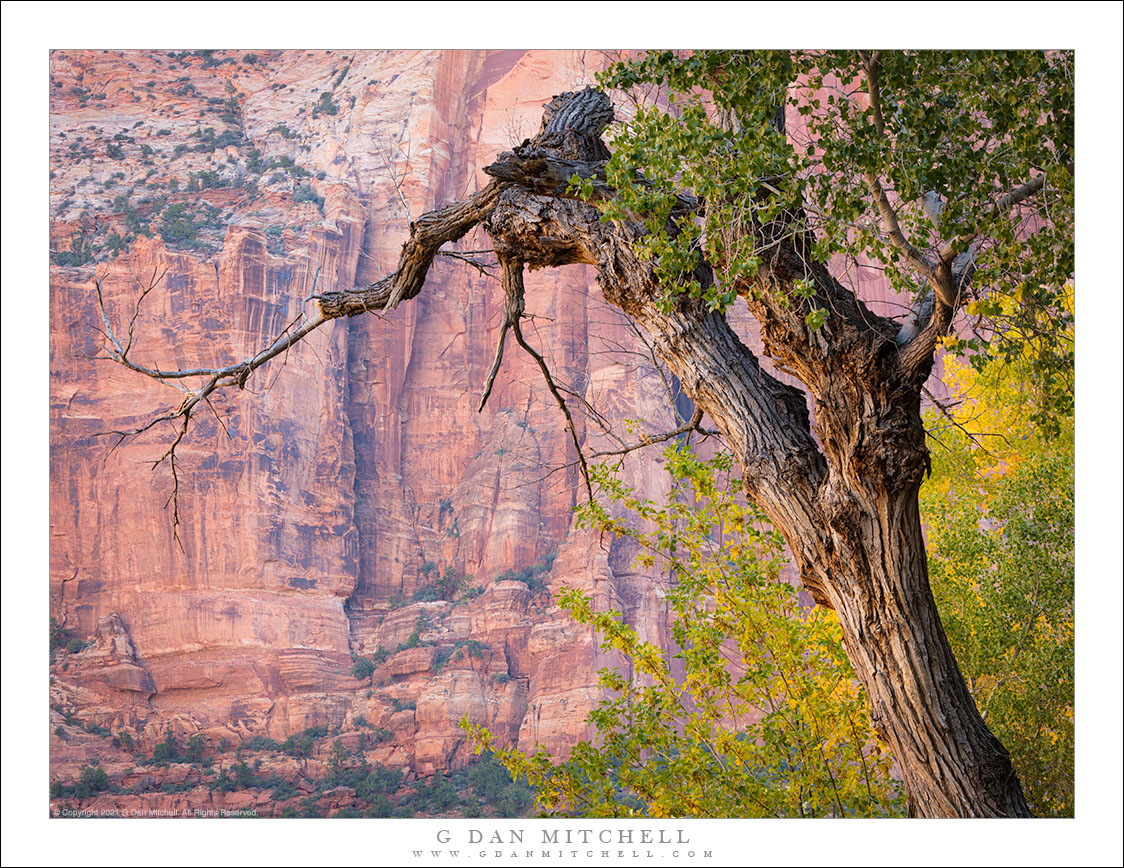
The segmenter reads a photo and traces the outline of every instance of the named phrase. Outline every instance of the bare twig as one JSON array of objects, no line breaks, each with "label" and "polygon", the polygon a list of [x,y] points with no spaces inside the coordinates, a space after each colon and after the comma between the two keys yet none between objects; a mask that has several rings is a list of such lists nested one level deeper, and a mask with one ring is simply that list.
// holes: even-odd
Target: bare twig
[{"label": "bare twig", "polygon": [[522,275],[522,263],[501,260],[502,282],[505,300],[503,321],[497,344],[495,357],[487,378],[482,396],[477,411],[482,412],[494,386],[495,378],[501,366],[507,335],[509,331],[523,315],[525,307],[524,290]]},{"label": "bare twig", "polygon": [[718,431],[701,427],[703,412],[700,408],[696,408],[690,420],[674,430],[657,436],[642,436],[640,441],[625,446],[619,449],[600,451],[592,453],[591,458],[598,458],[610,456],[623,455],[660,442],[664,442],[694,430],[706,436],[719,435]]},{"label": "bare twig", "polygon": [[378,152],[380,157],[391,178],[400,200],[404,207],[408,220],[412,225],[413,219],[409,205],[404,195],[400,181],[395,170],[380,146]]},{"label": "bare twig", "polygon": [[[486,277],[495,280],[499,280],[492,272],[488,270],[489,266],[471,257],[468,252],[456,251],[443,251],[437,251],[436,256],[452,258],[463,262],[474,268],[480,273]],[[480,253],[487,253],[495,251],[477,251]]]},{"label": "bare twig", "polygon": [[[557,385],[543,356],[528,343],[522,333],[520,322],[523,304],[523,262],[500,257],[501,262],[506,299],[517,298],[517,304],[511,306],[516,312],[510,320],[510,328],[519,344],[536,362],[542,372],[548,388],[563,412],[571,438],[576,450],[588,498],[592,503],[593,497],[592,486],[588,466],[572,415]],[[498,367],[502,349],[503,334],[501,334],[501,344],[497,352],[497,358],[494,368]],[[508,317],[505,313],[505,326],[508,322]]]},{"label": "bare twig", "polygon": [[999,433],[977,433],[970,431],[956,419],[954,414],[923,384],[922,391],[949,422],[963,433],[973,445],[989,455],[995,457],[978,439],[983,436],[993,436],[1001,438],[1009,445],[1009,440],[1003,435]]},{"label": "bare twig", "polygon": [[[105,330],[98,330],[110,344],[104,348],[106,355],[95,357],[113,361],[159,382],[179,381],[195,377],[205,378],[197,388],[191,389],[175,382],[186,394],[179,406],[155,417],[135,428],[99,432],[99,436],[116,435],[117,439],[107,454],[106,459],[126,440],[137,437],[162,423],[174,424],[177,435],[162,455],[152,463],[153,471],[167,460],[172,473],[173,487],[166,504],[173,507],[173,537],[183,550],[182,541],[179,536],[180,516],[178,505],[179,480],[176,450],[187,433],[192,414],[201,402],[206,402],[229,437],[229,433],[209,398],[216,390],[236,386],[242,390],[251,375],[270,360],[283,353],[330,318],[321,314],[293,331],[296,320],[288,325],[267,348],[240,362],[222,367],[165,371],[135,362],[128,355],[135,342],[135,327],[144,298],[153,290],[163,277],[154,271],[152,278],[137,300],[129,322],[127,343],[123,345],[116,335],[106,308],[101,278],[94,274],[98,310]],[[319,268],[314,279],[313,294],[319,275]]]}]

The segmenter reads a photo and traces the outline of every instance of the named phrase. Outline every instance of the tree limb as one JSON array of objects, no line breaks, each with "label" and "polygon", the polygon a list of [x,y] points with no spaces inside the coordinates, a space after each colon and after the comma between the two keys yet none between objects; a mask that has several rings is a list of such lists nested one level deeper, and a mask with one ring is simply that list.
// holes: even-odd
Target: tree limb
[{"label": "tree limb", "polygon": [[706,429],[700,426],[704,414],[701,408],[696,407],[691,419],[672,431],[657,436],[642,436],[641,440],[618,449],[593,452],[591,458],[597,458],[627,454],[651,445],[669,440],[691,431],[697,431],[705,436],[716,436],[721,433],[716,430]]},{"label": "tree limb", "polygon": [[496,376],[501,366],[507,335],[510,329],[522,318],[525,307],[524,290],[522,278],[522,265],[511,263],[501,258],[501,279],[505,296],[504,315],[494,360],[488,375],[477,412],[483,411],[492,390]]},{"label": "tree limb", "polygon": [[[501,262],[505,292],[505,300],[516,299],[509,303],[514,314],[509,321],[505,312],[505,326],[509,325],[519,345],[535,360],[543,374],[548,388],[563,412],[571,438],[576,450],[587,494],[592,503],[593,497],[592,487],[588,467],[572,415],[554,380],[544,357],[527,342],[522,333],[520,322],[522,315],[524,290],[523,285],[523,263],[517,260],[501,257]],[[502,342],[498,350],[494,370],[498,368],[502,347]]]},{"label": "tree limb", "polygon": [[366,312],[393,309],[403,300],[415,297],[420,291],[433,260],[442,244],[459,239],[486,217],[502,188],[500,182],[494,181],[468,199],[428,213],[410,225],[410,236],[404,244],[395,272],[365,287],[325,293],[317,297],[322,315],[327,319],[343,316],[352,316]]}]

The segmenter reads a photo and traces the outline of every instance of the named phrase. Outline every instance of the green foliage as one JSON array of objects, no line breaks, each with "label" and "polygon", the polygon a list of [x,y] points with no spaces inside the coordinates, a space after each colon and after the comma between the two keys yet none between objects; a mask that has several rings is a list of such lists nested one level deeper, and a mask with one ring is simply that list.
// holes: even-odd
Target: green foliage
[{"label": "green foliage", "polygon": [[346,748],[341,740],[337,739],[333,742],[329,755],[328,770],[323,783],[327,787],[347,786],[358,789],[369,777],[370,768],[362,754],[354,755]]},{"label": "green foliage", "polygon": [[[974,314],[987,322],[958,348],[971,352],[991,342],[1010,358],[1033,346],[1041,362],[1039,382],[1048,385],[1072,366],[1071,347],[1051,343],[1073,321],[1064,304],[1065,284],[1073,275],[1074,53],[1066,51],[883,51],[874,56],[855,51],[694,51],[655,51],[614,64],[598,78],[602,86],[647,94],[628,123],[616,128],[606,179],[617,194],[602,206],[607,220],[643,220],[647,234],[638,245],[660,278],[666,305],[680,292],[702,297],[713,309],[726,309],[738,294],[787,291],[754,282],[763,252],[777,232],[805,233],[813,255],[825,264],[831,257],[862,258],[883,268],[894,288],[913,294],[924,290],[924,280],[907,263],[883,224],[870,178],[880,179],[907,240],[924,253],[949,242],[952,254],[973,254]],[[1013,209],[995,207],[1000,195],[1038,177],[1046,180],[1043,192]],[[798,306],[812,328],[822,327],[829,310],[797,289],[783,301]],[[703,252],[716,271],[716,284],[705,287],[693,272]],[[1050,409],[1065,413],[1066,388],[1040,390]],[[936,226],[923,202],[928,193],[943,203]],[[702,208],[684,209],[679,192],[695,196]]]},{"label": "green foliage", "polygon": [[195,764],[202,763],[205,746],[205,740],[203,734],[196,734],[189,738],[184,748],[182,755],[182,761]]},{"label": "green foliage", "polygon": [[324,197],[319,195],[312,189],[311,185],[299,185],[294,189],[293,198],[294,203],[311,202],[321,209],[324,203]]},{"label": "green foliage", "polygon": [[513,580],[525,583],[532,593],[546,587],[546,581],[545,577],[551,570],[558,553],[556,549],[544,557],[536,563],[521,570],[510,569],[499,575],[496,580],[501,581]]},{"label": "green foliage", "polygon": [[166,242],[188,244],[195,241],[198,233],[198,227],[187,203],[176,203],[169,206],[162,216],[160,231],[161,236]]},{"label": "green foliage", "polygon": [[440,579],[436,583],[438,592],[441,598],[447,600],[452,600],[456,595],[464,586],[469,577],[460,572],[453,566],[449,564],[443,572]]},{"label": "green foliage", "polygon": [[511,818],[523,816],[534,807],[535,799],[534,792],[526,783],[514,780],[510,771],[489,751],[485,751],[481,759],[468,769],[467,781],[472,791],[484,805],[488,806],[493,816]]},{"label": "green foliage", "polygon": [[[610,667],[601,671],[601,686],[612,694],[589,716],[599,735],[595,743],[578,743],[567,762],[557,765],[544,750],[529,758],[512,749],[497,753],[508,768],[535,787],[540,808],[551,815],[697,817],[887,816],[903,810],[899,786],[890,775],[892,756],[873,736],[865,696],[850,670],[835,615],[823,609],[805,611],[796,588],[780,577],[783,544],[759,510],[743,501],[728,455],[704,462],[674,447],[665,453],[666,467],[676,485],[664,505],[640,498],[604,466],[595,470],[599,487],[611,506],[593,502],[578,510],[585,525],[625,538],[638,554],[638,565],[664,567],[672,580],[666,595],[682,680],[677,680],[663,651],[641,639],[618,612],[594,610],[592,598],[576,589],[565,588],[557,603],[579,622],[593,627],[602,637],[602,649],[622,654],[631,678]],[[479,744],[489,746],[490,736],[469,726]]]},{"label": "green foliage", "polygon": [[366,680],[371,677],[375,669],[375,664],[370,658],[362,656],[357,656],[354,660],[350,673],[352,677],[361,680]]},{"label": "green foliage", "polygon": [[[412,595],[414,601],[434,602],[439,600],[452,601],[460,594],[468,590],[467,584],[472,577],[461,572],[453,565],[449,565],[436,579],[418,587]],[[427,561],[422,564],[420,569],[423,576],[428,576],[438,570],[437,565]]]},{"label": "green foliage", "polygon": [[378,798],[395,794],[401,785],[403,774],[402,769],[391,769],[379,764],[372,767],[364,778],[356,787],[357,796],[367,802],[373,802]]},{"label": "green foliage", "polygon": [[153,750],[152,759],[153,763],[169,763],[181,761],[181,756],[179,744],[170,728],[166,733],[164,740],[156,744]]},{"label": "green foliage", "polygon": [[324,817],[324,810],[320,804],[319,795],[315,794],[302,798],[298,807],[291,807],[286,809],[282,814],[283,817],[292,818],[320,818]]},{"label": "green foliage", "polygon": [[400,805],[408,806],[416,812],[439,813],[447,812],[459,805],[460,799],[458,792],[443,775],[435,775],[427,781],[419,780],[414,786],[413,793],[403,799]]},{"label": "green foliage", "polygon": [[87,733],[107,738],[112,736],[112,732],[109,728],[101,726],[91,721],[86,723],[84,729]]},{"label": "green foliage", "polygon": [[440,673],[451,658],[454,651],[451,647],[438,650],[431,665],[431,671],[434,673]]},{"label": "green foliage", "polygon": [[194,190],[217,189],[231,186],[231,181],[212,170],[203,170],[198,172],[194,172],[189,175],[188,190],[190,191]]},{"label": "green foliage", "polygon": [[312,116],[315,117],[320,114],[333,115],[337,115],[339,108],[338,104],[334,100],[330,92],[321,92],[318,103],[313,109]]},{"label": "green foliage", "polygon": [[109,779],[105,770],[97,766],[84,765],[80,769],[79,781],[73,786],[73,795],[78,798],[88,798],[109,788]]},{"label": "green foliage", "polygon": [[55,265],[66,267],[73,267],[86,265],[94,260],[95,251],[87,231],[80,228],[78,233],[72,236],[69,251],[58,251],[50,253],[50,262]]},{"label": "green foliage", "polygon": [[66,646],[69,640],[69,636],[68,632],[58,621],[53,615],[49,620],[49,647],[52,652]]},{"label": "green foliage", "polygon": [[947,358],[945,379],[961,399],[949,414],[928,411],[926,421],[932,437],[932,475],[922,489],[920,504],[928,530],[929,568],[932,587],[949,639],[981,714],[1009,751],[1032,810],[1039,816],[1074,816],[1074,462],[1072,421],[1056,417],[1046,430],[1025,418],[1026,407],[1038,404],[1032,360],[1026,357],[1016,364],[1001,362],[981,372]]},{"label": "green foliage", "polygon": [[244,751],[275,751],[280,749],[280,744],[273,739],[263,735],[258,735],[242,743],[241,748]]},{"label": "green foliage", "polygon": [[[185,202],[171,203],[163,210],[159,231],[162,238],[171,246],[197,250],[210,248],[200,236],[201,230],[221,230],[224,226],[221,209],[204,202],[199,203],[198,210],[194,210]],[[188,189],[200,189],[200,176],[209,177],[207,173],[195,173],[189,180]]]}]

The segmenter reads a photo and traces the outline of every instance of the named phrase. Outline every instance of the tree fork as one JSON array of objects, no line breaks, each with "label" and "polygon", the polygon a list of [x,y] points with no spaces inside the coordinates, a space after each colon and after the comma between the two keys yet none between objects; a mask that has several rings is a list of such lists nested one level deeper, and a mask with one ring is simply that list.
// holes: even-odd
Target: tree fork
[{"label": "tree fork", "polygon": [[[950,317],[939,302],[908,343],[898,345],[899,325],[875,316],[820,266],[805,262],[805,239],[797,238],[771,256],[756,287],[741,287],[762,323],[768,349],[799,374],[815,400],[820,448],[813,435],[803,392],[770,376],[721,315],[707,311],[703,302],[681,295],[667,309],[651,263],[640,259],[633,246],[641,231],[639,224],[605,225],[594,207],[559,186],[562,169],[595,182],[595,198],[611,196],[599,170],[610,154],[599,137],[613,117],[607,96],[591,88],[556,97],[547,107],[539,135],[486,169],[495,180],[464,201],[423,215],[413,224],[394,273],[368,286],[318,295],[320,318],[301,328],[301,337],[330,319],[390,308],[419,293],[438,249],[483,223],[503,264],[508,305],[502,330],[519,329],[521,269],[581,263],[596,265],[604,295],[651,334],[655,348],[691,397],[726,436],[742,468],[748,492],[784,534],[812,598],[838,612],[850,660],[871,701],[875,719],[901,765],[912,815],[931,817],[1030,816],[1007,752],[984,724],[958,668],[930,592],[917,497],[927,459],[920,417],[920,390],[937,338]],[[840,314],[821,334],[807,327],[799,310],[769,300],[803,273],[815,276],[815,294]],[[706,286],[714,279],[710,266],[702,262],[692,276]],[[241,384],[265,359],[236,366]],[[698,206],[690,197],[680,196],[684,211]]]},{"label": "tree fork", "polygon": [[[927,460],[921,419],[918,351],[905,358],[894,341],[897,328],[873,314],[817,264],[806,263],[802,243],[775,253],[763,279],[788,284],[799,274],[815,273],[820,294],[829,295],[838,317],[825,336],[812,334],[789,310],[782,326],[800,329],[804,353],[794,358],[814,394],[821,437],[834,440],[825,457],[813,441],[803,394],[768,375],[719,315],[707,313],[699,302],[681,299],[669,313],[658,306],[659,289],[650,265],[634,254],[635,227],[605,227],[590,206],[552,207],[542,201],[559,192],[560,166],[574,170],[573,160],[595,151],[592,146],[551,155],[541,142],[529,142],[486,171],[525,187],[502,197],[488,224],[497,243],[536,250],[547,239],[573,239],[578,243],[552,244],[546,265],[595,261],[606,298],[635,318],[652,335],[655,348],[689,394],[726,435],[744,471],[747,489],[783,532],[801,568],[802,581],[817,600],[838,612],[851,661],[872,702],[876,722],[900,760],[911,815],[933,817],[990,817],[1031,815],[1006,751],[988,729],[968,691],[942,627],[929,584],[916,495]],[[778,306],[768,305],[761,319],[778,323]],[[599,166],[575,173],[600,180]],[[598,182],[594,198],[608,195]],[[851,369],[838,370],[841,354]],[[694,276],[710,281],[709,268]]]}]

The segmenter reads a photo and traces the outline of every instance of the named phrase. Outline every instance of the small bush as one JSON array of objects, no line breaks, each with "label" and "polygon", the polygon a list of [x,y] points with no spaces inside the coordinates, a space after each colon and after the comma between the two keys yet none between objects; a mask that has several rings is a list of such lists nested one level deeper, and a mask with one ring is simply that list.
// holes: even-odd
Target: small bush
[{"label": "small bush", "polygon": [[154,763],[168,763],[180,761],[181,756],[178,743],[173,734],[170,730],[166,732],[165,739],[156,745],[153,750],[152,759]]},{"label": "small bush", "polygon": [[73,789],[76,798],[88,798],[109,788],[109,780],[105,771],[99,767],[85,765],[80,768],[80,777]]},{"label": "small bush", "polygon": [[186,744],[183,753],[183,760],[190,763],[202,763],[205,744],[204,736],[201,734],[196,734],[189,739]]},{"label": "small bush", "polygon": [[65,647],[69,640],[68,633],[60,624],[55,617],[51,617],[49,624],[49,646],[52,651]]},{"label": "small bush", "polygon": [[293,199],[294,203],[313,202],[321,211],[324,203],[324,197],[316,194],[310,185],[298,185],[293,192]]},{"label": "small bush", "polygon": [[[242,749],[248,751],[274,751],[279,750],[280,746],[276,740],[263,735],[257,735],[242,744]],[[220,753],[222,747],[220,743]]]},{"label": "small bush", "polygon": [[363,656],[359,656],[355,658],[351,671],[351,676],[359,680],[366,680],[371,677],[375,669],[375,664],[371,659]]},{"label": "small bush", "polygon": [[391,769],[376,763],[371,769],[367,775],[356,788],[357,796],[365,801],[372,802],[376,797],[392,795],[400,788],[404,772],[400,769]]}]

